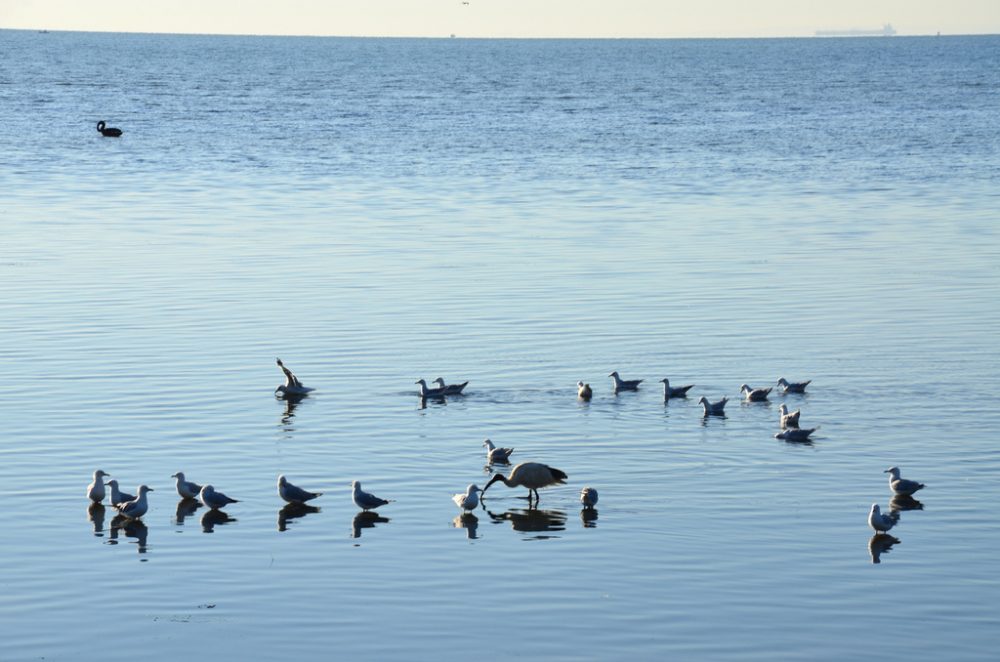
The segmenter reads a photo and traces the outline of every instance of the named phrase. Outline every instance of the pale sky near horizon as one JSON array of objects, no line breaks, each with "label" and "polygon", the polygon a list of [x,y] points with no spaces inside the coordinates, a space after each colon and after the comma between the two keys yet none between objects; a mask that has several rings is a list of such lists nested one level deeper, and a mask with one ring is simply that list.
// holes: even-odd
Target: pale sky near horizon
[{"label": "pale sky near horizon", "polygon": [[131,32],[356,36],[493,37],[605,37],[609,38],[742,37],[812,36],[817,29],[877,29],[890,22],[900,35],[937,34],[1000,34],[1000,0],[467,0],[377,0],[102,0],[96,3],[79,0],[0,0],[0,28]]}]

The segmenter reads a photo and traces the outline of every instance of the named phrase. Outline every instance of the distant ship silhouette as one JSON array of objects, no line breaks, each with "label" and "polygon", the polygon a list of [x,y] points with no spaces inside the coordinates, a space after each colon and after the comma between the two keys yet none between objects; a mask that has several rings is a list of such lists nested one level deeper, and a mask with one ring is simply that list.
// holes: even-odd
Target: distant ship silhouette
[{"label": "distant ship silhouette", "polygon": [[890,23],[885,23],[881,29],[875,30],[854,29],[838,30],[817,30],[814,36],[823,37],[828,37],[832,36],[836,37],[849,36],[893,36],[897,33]]}]

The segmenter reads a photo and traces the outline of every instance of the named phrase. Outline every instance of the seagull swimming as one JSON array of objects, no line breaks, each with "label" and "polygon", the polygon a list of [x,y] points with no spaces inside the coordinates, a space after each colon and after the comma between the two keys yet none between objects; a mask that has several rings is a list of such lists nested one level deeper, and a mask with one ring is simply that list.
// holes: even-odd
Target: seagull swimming
[{"label": "seagull swimming", "polygon": [[446,388],[432,388],[428,387],[424,379],[420,379],[414,383],[419,385],[419,396],[422,398],[438,398],[443,397],[446,393]]},{"label": "seagull swimming", "polygon": [[712,403],[705,397],[703,396],[699,398],[699,403],[703,405],[705,417],[712,415],[717,416],[724,416],[724,410],[725,406],[728,401],[728,397],[724,397],[719,401]]},{"label": "seagull swimming", "polygon": [[671,387],[668,378],[660,380],[664,387],[664,400],[667,400],[671,398],[687,398],[687,391],[692,388],[694,384],[677,387]]},{"label": "seagull swimming", "polygon": [[468,385],[469,381],[466,381],[460,384],[456,384],[446,385],[444,378],[439,377],[434,380],[434,383],[438,384],[440,388],[444,390],[444,395],[457,395],[462,394],[464,388]]},{"label": "seagull swimming", "polygon": [[580,501],[585,509],[593,509],[598,501],[598,494],[597,490],[591,487],[585,487],[581,490],[580,497]]},{"label": "seagull swimming", "polygon": [[280,497],[288,503],[301,504],[321,496],[322,492],[311,492],[298,487],[288,482],[284,475],[279,475],[278,480],[278,493]]},{"label": "seagull swimming", "polygon": [[740,393],[745,395],[746,402],[759,402],[768,400],[768,394],[772,391],[771,387],[766,388],[754,389],[746,384],[742,384],[740,388]]},{"label": "seagull swimming", "polygon": [[810,441],[809,438],[812,433],[819,429],[818,427],[813,429],[788,428],[774,435],[774,438],[778,439],[782,439],[789,442],[805,442]]},{"label": "seagull swimming", "polygon": [[116,507],[127,502],[135,500],[136,496],[126,493],[120,491],[118,485],[118,480],[112,479],[105,484],[110,488],[110,501],[112,506]]},{"label": "seagull swimming", "polygon": [[148,510],[147,493],[155,490],[145,485],[141,485],[137,488],[138,496],[133,500],[114,506],[121,514],[131,519],[137,519],[142,517]]},{"label": "seagull swimming", "polygon": [[589,384],[587,384],[582,381],[578,381],[577,385],[578,389],[578,398],[583,400],[588,401],[592,399],[593,393],[591,388]]},{"label": "seagull swimming", "polygon": [[354,503],[364,511],[380,507],[391,502],[391,500],[386,500],[364,491],[361,489],[361,485],[359,481],[353,481],[351,485],[352,487],[352,496]]},{"label": "seagull swimming", "polygon": [[489,463],[496,463],[505,464],[509,463],[509,456],[514,452],[515,448],[496,447],[490,439],[486,439],[483,443],[483,446],[487,448],[487,459]]},{"label": "seagull swimming", "polygon": [[231,503],[238,503],[238,500],[229,497],[223,493],[216,491],[211,484],[206,484],[201,489],[199,493],[199,497],[202,503],[211,510],[216,510],[222,508]]},{"label": "seagull swimming", "polygon": [[304,386],[301,382],[283,363],[279,357],[275,361],[284,374],[286,379],[285,384],[279,386],[275,389],[275,393],[280,393],[284,395],[298,396],[307,394],[316,389]]},{"label": "seagull swimming", "polygon": [[890,487],[894,494],[909,496],[926,486],[916,481],[900,478],[900,471],[898,467],[891,467],[882,473],[890,473],[889,483]]},{"label": "seagull swimming", "polygon": [[779,420],[781,429],[792,428],[798,428],[801,411],[800,409],[790,413],[786,405],[782,403],[779,408]]},{"label": "seagull swimming", "polygon": [[453,502],[459,507],[466,511],[474,510],[479,505],[479,500],[478,493],[480,492],[480,488],[474,484],[470,484],[467,488],[466,494],[455,494],[452,498]]},{"label": "seagull swimming", "polygon": [[103,470],[96,470],[93,474],[93,482],[87,486],[87,496],[92,502],[97,503],[102,502],[105,496],[105,484],[103,481],[103,477],[110,477],[110,474],[105,473]]},{"label": "seagull swimming", "polygon": [[881,513],[878,504],[872,504],[868,519],[869,526],[878,533],[884,533],[889,531],[896,523],[896,519],[891,516]]},{"label": "seagull swimming", "polygon": [[783,393],[804,393],[806,387],[812,380],[808,380],[804,382],[788,382],[785,378],[781,377],[777,382],[778,385],[783,387]]},{"label": "seagull swimming", "polygon": [[636,380],[622,380],[617,371],[615,371],[607,375],[613,379],[614,385],[613,389],[616,393],[620,391],[633,391],[638,390],[639,384],[643,381],[642,379]]},{"label": "seagull swimming", "polygon": [[185,474],[182,472],[178,472],[170,477],[176,478],[176,488],[178,495],[184,499],[195,499],[199,496],[202,486],[193,482],[185,480]]}]

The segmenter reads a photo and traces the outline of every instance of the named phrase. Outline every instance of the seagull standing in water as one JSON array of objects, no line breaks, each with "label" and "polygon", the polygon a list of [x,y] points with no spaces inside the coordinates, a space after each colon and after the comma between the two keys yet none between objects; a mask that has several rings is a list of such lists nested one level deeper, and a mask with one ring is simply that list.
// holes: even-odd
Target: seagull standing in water
[{"label": "seagull standing in water", "polygon": [[776,383],[783,388],[783,393],[804,393],[807,386],[812,380],[808,380],[804,382],[788,382],[785,378],[781,377]]},{"label": "seagull standing in water", "polygon": [[311,492],[298,487],[288,482],[284,475],[279,475],[278,480],[278,494],[284,500],[289,503],[296,504],[303,504],[322,495],[322,492]]},{"label": "seagull standing in water", "polygon": [[286,379],[285,384],[280,385],[276,388],[275,392],[283,395],[296,396],[306,395],[315,389],[304,386],[300,380],[284,365],[280,358],[276,358],[276,363],[283,373]]},{"label": "seagull standing in water", "polygon": [[135,500],[136,496],[119,491],[118,480],[112,479],[105,484],[110,488],[110,501],[112,506],[116,507],[127,502]]},{"label": "seagull standing in water", "polygon": [[490,464],[496,463],[503,464],[509,464],[509,456],[514,452],[515,448],[496,447],[490,439],[486,439],[483,443],[483,446],[487,448],[487,459]]},{"label": "seagull standing in water", "polygon": [[598,494],[597,490],[591,487],[585,487],[581,490],[580,497],[580,501],[585,509],[593,509],[596,505],[598,501]]},{"label": "seagull standing in water", "polygon": [[102,503],[106,493],[105,488],[104,477],[109,477],[111,476],[102,470],[96,470],[93,474],[93,482],[88,485],[87,490],[87,496],[93,503]]},{"label": "seagull standing in water", "polygon": [[361,485],[359,481],[352,481],[352,496],[354,503],[364,511],[368,511],[375,508],[388,504],[392,500],[386,500],[364,491],[361,489]]},{"label": "seagull standing in water", "polygon": [[155,490],[145,485],[141,485],[137,488],[138,496],[133,500],[114,506],[121,514],[131,519],[137,519],[142,517],[148,510],[147,493]]},{"label": "seagull standing in water", "polygon": [[211,510],[217,510],[226,506],[232,503],[238,503],[238,500],[229,497],[223,493],[216,491],[211,484],[206,484],[200,489],[199,497],[202,503]]},{"label": "seagull standing in water", "polygon": [[801,410],[796,410],[793,412],[789,413],[787,406],[783,403],[779,406],[779,422],[782,429],[799,427],[799,421]]},{"label": "seagull standing in water", "polygon": [[622,380],[617,371],[615,371],[607,375],[612,378],[614,383],[613,389],[615,393],[622,391],[634,391],[638,390],[639,384],[643,381],[642,379],[636,380]]},{"label": "seagull standing in water", "polygon": [[899,495],[911,496],[916,492],[926,486],[916,481],[900,478],[900,471],[898,467],[891,467],[882,473],[890,473],[889,482],[890,487],[894,494]]},{"label": "seagull standing in water", "polygon": [[474,484],[470,484],[467,488],[466,494],[455,494],[452,498],[453,502],[459,507],[466,511],[474,510],[479,505],[479,498],[478,494],[481,490]]},{"label": "seagull standing in water", "polygon": [[877,504],[872,504],[868,519],[869,526],[877,533],[886,533],[895,525],[896,519],[891,516],[881,513],[880,508]]},{"label": "seagull standing in water", "polygon": [[170,477],[176,478],[176,489],[180,497],[184,499],[197,499],[203,486],[193,482],[185,480],[185,474],[182,472],[178,472]]}]

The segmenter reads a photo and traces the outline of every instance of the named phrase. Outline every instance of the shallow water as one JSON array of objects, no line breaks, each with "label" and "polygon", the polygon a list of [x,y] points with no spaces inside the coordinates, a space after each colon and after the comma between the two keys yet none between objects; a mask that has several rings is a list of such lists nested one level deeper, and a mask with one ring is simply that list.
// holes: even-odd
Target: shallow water
[{"label": "shallow water", "polygon": [[[702,41],[490,41],[198,37],[0,32],[0,116],[8,129],[0,140],[0,383],[3,564],[0,659],[162,659],[178,653],[248,659],[265,653],[320,660],[331,652],[363,659],[580,658],[839,659],[879,650],[914,659],[988,659],[1000,640],[994,605],[999,596],[997,411],[1000,278],[997,38]],[[529,512],[522,491],[494,485],[474,517],[462,519],[449,496],[485,480],[483,438],[566,471],[568,485],[542,491],[540,508]],[[110,511],[92,522],[83,491],[95,468],[154,488],[143,527],[114,528]],[[900,541],[873,563],[866,512],[891,498],[883,470],[892,465],[928,485],[891,533]],[[215,520],[202,509],[180,519],[170,474],[180,470],[241,500]],[[276,494],[277,474],[324,494],[319,511],[288,519]],[[772,396],[771,404],[740,404],[739,384],[770,385],[779,377],[814,380],[805,396]],[[810,445],[774,440],[780,402],[802,409],[802,425],[820,428]],[[274,398],[277,355],[317,392],[294,407]],[[466,396],[420,407],[415,379],[471,380]],[[350,502],[350,480],[394,501],[366,520]],[[702,420],[698,396],[731,397],[725,419]],[[692,398],[663,404],[658,379],[695,385]],[[607,373],[646,379],[638,393],[612,395]],[[577,492],[586,484],[601,491],[595,520],[581,513]],[[126,131],[120,140],[102,139],[93,128],[99,118]],[[593,402],[575,400],[578,379],[594,385]]]}]

